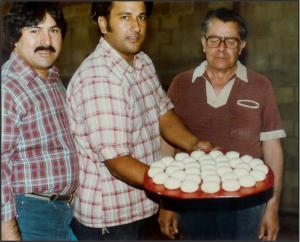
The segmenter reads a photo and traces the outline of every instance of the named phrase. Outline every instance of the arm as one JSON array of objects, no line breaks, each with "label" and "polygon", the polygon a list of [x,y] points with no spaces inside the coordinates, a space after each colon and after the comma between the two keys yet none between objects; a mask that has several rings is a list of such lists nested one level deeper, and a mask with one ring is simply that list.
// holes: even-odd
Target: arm
[{"label": "arm", "polygon": [[19,241],[21,240],[20,235],[18,229],[17,223],[15,219],[13,219],[8,221],[2,222],[1,223],[1,240],[6,241]]},{"label": "arm", "polygon": [[283,151],[281,143],[282,142],[278,139],[263,141],[263,148],[264,158],[265,162],[269,165],[272,170],[274,174],[274,182],[273,195],[267,203],[265,212],[262,218],[259,231],[259,239],[264,240],[276,240],[278,234],[279,228],[279,221],[278,212],[279,208],[280,198],[282,187],[283,162]]},{"label": "arm", "polygon": [[211,149],[212,147],[213,146],[209,142],[205,141],[201,141],[186,128],[183,123],[173,110],[169,110],[169,111],[160,117],[159,120],[160,132],[163,138],[172,144],[188,152],[197,149]]},{"label": "arm", "polygon": [[13,171],[12,162],[11,158],[17,146],[17,142],[20,132],[16,120],[21,116],[15,108],[19,102],[14,100],[14,98],[8,94],[9,92],[5,85],[2,90],[1,109],[1,176],[1,240],[21,240],[16,219],[16,208],[11,179]]},{"label": "arm", "polygon": [[134,186],[142,187],[143,185],[144,175],[147,169],[148,169],[148,165],[145,164],[139,161],[128,155],[129,156],[123,156],[112,159],[105,161],[105,163],[111,174],[117,178],[125,182]]}]

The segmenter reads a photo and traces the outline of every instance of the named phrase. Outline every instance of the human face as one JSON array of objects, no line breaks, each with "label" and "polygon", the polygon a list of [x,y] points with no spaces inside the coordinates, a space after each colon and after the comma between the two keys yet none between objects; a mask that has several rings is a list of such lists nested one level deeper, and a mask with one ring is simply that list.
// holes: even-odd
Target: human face
[{"label": "human face", "polygon": [[[224,42],[220,43],[219,47],[208,47],[206,40],[203,36],[202,38],[203,51],[206,53],[206,57],[208,64],[208,68],[215,70],[222,71],[231,71],[235,70],[236,65],[238,58],[246,44],[246,41],[241,41],[238,47],[233,49],[227,48]],[[209,26],[207,34],[206,32],[206,37],[215,36],[222,38],[232,37],[240,39],[238,28],[238,24],[234,22],[224,22],[216,18],[211,20]]]},{"label": "human face", "polygon": [[42,22],[40,22],[37,26],[25,27],[22,28],[21,33],[22,33],[20,39],[15,44],[15,51],[37,72],[37,74],[47,80],[48,70],[53,64],[57,58],[61,50],[62,40],[62,36],[60,28],[57,25],[54,19],[47,12]]},{"label": "human face", "polygon": [[121,1],[119,2],[113,2],[111,12],[107,19],[100,16],[98,19],[98,23],[106,41],[129,63],[131,64],[133,60],[135,54],[139,52],[141,49],[145,39],[147,22],[146,9],[144,2],[139,2],[133,1],[125,2]]}]

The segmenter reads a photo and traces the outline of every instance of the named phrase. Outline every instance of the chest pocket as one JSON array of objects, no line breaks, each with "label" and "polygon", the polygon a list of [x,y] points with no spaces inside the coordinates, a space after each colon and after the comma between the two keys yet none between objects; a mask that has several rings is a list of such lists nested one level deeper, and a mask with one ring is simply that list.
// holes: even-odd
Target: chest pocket
[{"label": "chest pocket", "polygon": [[255,137],[259,138],[261,127],[262,105],[257,101],[249,99],[237,99],[234,106],[230,111],[230,118],[231,126],[230,135],[235,138],[245,140]]}]

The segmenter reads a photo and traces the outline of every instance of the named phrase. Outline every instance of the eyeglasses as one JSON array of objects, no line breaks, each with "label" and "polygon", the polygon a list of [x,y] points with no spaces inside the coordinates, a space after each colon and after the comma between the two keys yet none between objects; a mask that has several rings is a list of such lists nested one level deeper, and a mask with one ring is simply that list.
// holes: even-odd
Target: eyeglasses
[{"label": "eyeglasses", "polygon": [[208,47],[213,48],[218,48],[221,44],[223,41],[227,48],[233,49],[238,48],[239,44],[240,44],[240,40],[239,38],[231,37],[222,38],[217,36],[204,36],[206,40],[207,44]]}]

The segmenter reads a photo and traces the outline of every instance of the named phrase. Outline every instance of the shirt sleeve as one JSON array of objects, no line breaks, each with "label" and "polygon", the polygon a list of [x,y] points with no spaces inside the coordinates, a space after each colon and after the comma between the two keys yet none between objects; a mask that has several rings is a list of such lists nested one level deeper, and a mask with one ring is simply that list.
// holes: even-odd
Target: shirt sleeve
[{"label": "shirt sleeve", "polygon": [[98,160],[103,161],[117,157],[127,155],[130,153],[129,148],[131,143],[132,123],[132,115],[131,104],[128,97],[131,94],[119,83],[103,79],[95,79],[89,81],[85,80],[85,84],[81,90],[82,101],[81,106],[82,104],[81,110],[83,110],[83,117],[89,142],[92,148],[98,155]]},{"label": "shirt sleeve", "polygon": [[15,199],[12,190],[11,180],[12,176],[12,156],[17,145],[17,141],[19,134],[19,128],[17,124],[19,116],[16,110],[16,106],[11,95],[7,95],[7,92],[4,87],[2,90],[1,111],[1,217],[2,221],[7,221],[13,219],[16,215]]},{"label": "shirt sleeve", "polygon": [[267,85],[264,96],[264,101],[262,119],[263,119],[262,124],[262,128],[260,136],[260,140],[262,141],[276,139],[282,138],[286,137],[286,134],[282,126],[282,124],[274,92],[271,84],[269,80],[268,79],[267,84]]},{"label": "shirt sleeve", "polygon": [[147,65],[150,69],[150,73],[153,73],[154,77],[154,85],[156,86],[154,94],[155,94],[158,101],[159,111],[159,116],[161,116],[168,112],[170,109],[174,108],[174,106],[170,99],[166,94],[166,93],[162,87],[162,86],[157,76],[155,68],[152,61],[151,60],[148,56],[145,56],[146,61]]}]

